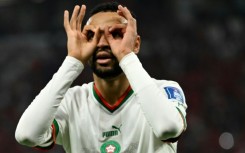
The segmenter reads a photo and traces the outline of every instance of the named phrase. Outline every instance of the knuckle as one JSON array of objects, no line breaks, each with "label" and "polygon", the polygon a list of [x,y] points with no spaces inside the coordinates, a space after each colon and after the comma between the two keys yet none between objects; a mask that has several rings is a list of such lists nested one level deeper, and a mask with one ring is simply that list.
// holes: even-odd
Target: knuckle
[{"label": "knuckle", "polygon": [[129,17],[129,21],[135,23],[136,23],[136,18],[135,20],[132,16],[130,19]]},{"label": "knuckle", "polygon": [[135,18],[132,18],[132,21],[136,23],[137,22]]}]

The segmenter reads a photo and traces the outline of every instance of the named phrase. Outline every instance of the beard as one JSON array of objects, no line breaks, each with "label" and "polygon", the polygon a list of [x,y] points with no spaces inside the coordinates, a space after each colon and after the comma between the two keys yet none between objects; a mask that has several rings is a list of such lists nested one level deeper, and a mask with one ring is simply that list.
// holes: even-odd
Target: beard
[{"label": "beard", "polygon": [[[118,76],[123,73],[123,72],[116,57],[113,54],[110,48],[108,47],[105,47],[101,48],[97,48],[89,62],[89,64],[94,74],[99,77],[103,79],[109,79],[114,78]],[[109,53],[110,54],[110,58],[111,60],[109,68],[108,69],[108,66],[109,65],[101,65],[96,62],[97,59],[96,56],[99,51],[105,51]]]}]

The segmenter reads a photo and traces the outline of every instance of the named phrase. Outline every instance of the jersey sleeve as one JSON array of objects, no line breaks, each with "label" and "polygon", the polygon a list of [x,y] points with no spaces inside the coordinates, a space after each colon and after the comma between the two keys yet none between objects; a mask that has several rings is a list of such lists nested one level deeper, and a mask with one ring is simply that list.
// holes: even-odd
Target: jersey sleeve
[{"label": "jersey sleeve", "polygon": [[55,141],[55,143],[62,145],[67,136],[66,134],[68,134],[67,129],[68,131],[68,113],[66,105],[68,102],[69,104],[70,98],[66,98],[69,97],[69,90],[67,95],[66,93],[66,95],[59,108],[55,115],[55,120],[57,123],[56,129],[58,129],[58,132],[56,132]]},{"label": "jersey sleeve", "polygon": [[176,142],[182,134],[186,129],[187,127],[186,116],[186,112],[187,106],[185,97],[184,93],[182,89],[177,82],[171,81],[165,81],[165,83],[164,83],[160,86],[160,90],[162,90],[164,94],[167,98],[169,103],[175,107],[178,111],[182,119],[180,122],[184,123],[183,124],[182,132],[177,136],[163,141],[168,142]]},{"label": "jersey sleeve", "polygon": [[166,96],[170,104],[174,106],[178,110],[180,114],[183,119],[184,128],[183,129],[184,131],[187,127],[186,116],[186,112],[187,106],[185,97],[184,93],[182,89],[178,83],[173,81],[166,81],[167,83],[162,84],[160,87],[161,91],[162,89],[165,96]]},{"label": "jersey sleeve", "polygon": [[39,150],[49,150],[53,148],[56,142],[56,138],[59,132],[59,127],[58,122],[54,119],[53,123],[52,124],[48,130],[47,130],[43,136],[43,142],[36,146],[33,147]]},{"label": "jersey sleeve", "polygon": [[[128,79],[131,86],[135,93],[136,97],[140,103],[142,111],[144,114],[146,119],[150,126],[153,130],[155,135],[161,140],[167,140],[179,137],[185,127],[185,121],[183,120],[185,115],[185,108],[178,105],[177,95],[172,98],[167,96],[166,90],[169,89],[171,90],[170,94],[172,94],[172,90],[174,88],[166,86],[166,89],[161,89],[145,70],[139,60],[137,56],[132,52],[124,57],[120,62],[121,67]],[[175,86],[177,89],[181,89],[179,87]]]},{"label": "jersey sleeve", "polygon": [[65,134],[69,132],[65,132],[68,130],[68,123],[67,125],[68,118],[68,114],[66,108],[66,103],[68,103],[69,98],[67,98],[69,94],[66,94],[65,98],[62,101],[56,113],[55,112],[55,117],[52,124],[45,134],[43,136],[43,142],[37,146],[34,147],[40,150],[48,150],[52,149],[55,144],[59,144],[62,145],[64,140],[66,137],[66,135]]},{"label": "jersey sleeve", "polygon": [[84,67],[82,63],[76,59],[72,57],[67,56],[59,69],[54,75],[53,77],[44,88],[36,97],[33,101],[28,107],[22,115],[17,126],[15,133],[15,137],[18,142],[25,145],[32,147],[40,146],[41,147],[46,147],[50,145],[54,139],[53,135],[55,128],[55,116],[58,110],[62,100],[64,99],[66,93],[70,87],[72,83],[82,71]]}]

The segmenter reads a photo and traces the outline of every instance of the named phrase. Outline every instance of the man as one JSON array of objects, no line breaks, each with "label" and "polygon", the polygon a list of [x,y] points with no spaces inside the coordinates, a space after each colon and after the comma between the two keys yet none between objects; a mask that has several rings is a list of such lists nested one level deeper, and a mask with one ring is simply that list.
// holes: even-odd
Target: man
[{"label": "man", "polygon": [[[172,153],[177,152],[177,140],[186,128],[185,111],[187,107],[182,89],[176,82],[164,80],[156,80],[150,77],[141,64],[136,55],[139,51],[140,47],[140,37],[137,33],[136,22],[127,8],[114,2],[99,4],[93,11],[85,26],[81,29],[82,21],[84,17],[86,8],[85,5],[75,7],[69,22],[69,11],[64,11],[64,25],[67,35],[68,40],[67,45],[68,51],[68,55],[57,72],[46,86],[33,101],[23,114],[18,124],[16,131],[16,138],[19,143],[32,147],[46,149],[50,149],[55,143],[63,145],[64,150],[68,153],[156,153]],[[93,70],[93,75],[94,81],[80,86],[70,87],[72,83],[82,71],[87,63]]]}]

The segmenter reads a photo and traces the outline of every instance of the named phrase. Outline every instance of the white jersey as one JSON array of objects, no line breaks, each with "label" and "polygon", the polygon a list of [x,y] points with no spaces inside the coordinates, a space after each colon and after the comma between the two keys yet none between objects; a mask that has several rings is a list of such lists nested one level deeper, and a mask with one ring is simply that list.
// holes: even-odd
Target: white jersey
[{"label": "white jersey", "polygon": [[[80,153],[100,153],[98,152],[107,153],[120,153],[118,152],[127,153],[140,153],[167,152],[169,153],[176,152],[176,143],[165,143],[154,136],[154,133],[148,123],[140,107],[139,102],[130,87],[113,107],[106,105],[105,101],[92,82],[81,87],[75,87],[69,90],[56,115],[56,119],[59,124],[59,133],[57,138],[57,142],[63,145],[67,153],[71,153],[75,152]],[[176,83],[168,81],[155,81],[158,86],[162,89],[163,93],[168,96],[164,88],[171,89],[175,88],[180,90]],[[177,107],[182,107],[174,102],[171,103]],[[157,119],[158,114],[155,114]]]},{"label": "white jersey", "polygon": [[[45,136],[37,146],[48,148],[55,143],[63,145],[64,150],[68,153],[177,153],[177,139],[181,132],[175,138],[171,137],[166,139],[157,135],[157,130],[153,127],[160,127],[165,124],[162,114],[158,112],[158,110],[148,113],[145,107],[159,108],[161,110],[162,105],[154,102],[159,101],[159,97],[152,97],[149,99],[139,98],[137,93],[131,88],[132,83],[125,92],[113,106],[109,105],[100,93],[93,82],[80,86],[76,86],[67,90],[54,115],[54,121],[52,126],[44,136]],[[186,127],[185,119],[186,113],[185,111],[187,107],[185,102],[185,98],[182,90],[176,82],[163,80],[156,80],[151,78],[151,79],[159,90],[164,97],[163,103],[166,102],[175,108],[180,116],[181,116],[180,125],[183,125],[182,130],[183,132]],[[47,88],[41,92],[49,92]],[[147,103],[147,106],[142,106],[142,103]],[[147,90],[142,94],[147,94]],[[64,89],[60,89],[61,92]]]}]

